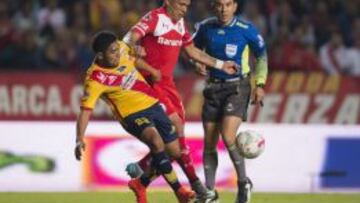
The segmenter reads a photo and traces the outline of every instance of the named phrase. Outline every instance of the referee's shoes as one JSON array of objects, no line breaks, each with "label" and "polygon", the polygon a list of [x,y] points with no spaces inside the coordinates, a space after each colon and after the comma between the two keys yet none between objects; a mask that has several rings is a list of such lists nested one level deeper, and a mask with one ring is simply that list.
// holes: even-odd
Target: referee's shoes
[{"label": "referee's shoes", "polygon": [[251,198],[251,191],[253,187],[253,185],[250,179],[248,178],[247,177],[246,181],[242,182],[238,182],[238,190],[237,197],[235,203],[249,203]]}]

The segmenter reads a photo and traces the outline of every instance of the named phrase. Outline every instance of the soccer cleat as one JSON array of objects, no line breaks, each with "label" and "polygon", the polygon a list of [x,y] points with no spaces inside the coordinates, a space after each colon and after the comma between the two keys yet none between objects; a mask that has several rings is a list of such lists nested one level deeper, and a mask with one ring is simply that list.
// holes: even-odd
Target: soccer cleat
[{"label": "soccer cleat", "polygon": [[[204,197],[206,197],[208,190],[203,184],[200,180],[198,180],[191,183],[191,188],[196,194],[196,199],[200,199],[204,199]],[[195,203],[196,203],[196,201],[195,199]]]},{"label": "soccer cleat", "polygon": [[219,203],[219,199],[218,192],[215,190],[208,190],[205,195],[201,196],[197,196],[195,201],[193,202],[196,203]]},{"label": "soccer cleat", "polygon": [[237,197],[235,203],[249,203],[251,198],[251,191],[253,187],[253,185],[250,179],[248,177],[247,180],[244,182],[238,182],[238,190]]},{"label": "soccer cleat", "polygon": [[179,203],[189,203],[191,200],[195,198],[196,194],[194,191],[186,189],[185,187],[181,186],[176,192],[177,200],[178,198]]},{"label": "soccer cleat", "polygon": [[135,178],[139,177],[144,173],[143,171],[137,162],[133,162],[135,163],[130,163],[127,165],[125,170],[127,173],[131,178]]},{"label": "soccer cleat", "polygon": [[137,203],[147,203],[146,191],[146,187],[142,185],[139,178],[134,178],[136,179],[131,179],[128,183],[129,188],[135,193]]}]

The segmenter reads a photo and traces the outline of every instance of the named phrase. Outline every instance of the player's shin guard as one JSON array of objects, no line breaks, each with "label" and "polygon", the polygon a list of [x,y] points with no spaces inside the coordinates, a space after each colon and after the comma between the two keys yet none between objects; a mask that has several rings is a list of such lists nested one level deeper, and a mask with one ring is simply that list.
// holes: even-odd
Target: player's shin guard
[{"label": "player's shin guard", "polygon": [[228,146],[228,151],[231,159],[235,168],[238,177],[238,181],[243,182],[245,182],[247,179],[245,167],[245,161],[243,157],[242,157],[238,151],[238,150],[235,144],[234,144],[229,147]]},{"label": "player's shin guard", "polygon": [[179,182],[175,172],[172,167],[171,163],[168,157],[165,152],[161,152],[159,153],[153,154],[153,159],[152,163],[159,173],[163,175],[163,176],[174,191],[177,191],[181,186]]},{"label": "player's shin guard", "polygon": [[206,180],[206,185],[208,189],[213,190],[214,190],[215,184],[215,176],[218,164],[218,155],[216,150],[204,150],[203,157],[205,178]]}]

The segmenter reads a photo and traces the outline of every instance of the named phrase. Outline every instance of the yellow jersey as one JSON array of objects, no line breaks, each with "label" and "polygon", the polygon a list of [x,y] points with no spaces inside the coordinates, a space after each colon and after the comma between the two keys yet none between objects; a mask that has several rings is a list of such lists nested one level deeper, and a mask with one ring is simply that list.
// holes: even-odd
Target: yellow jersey
[{"label": "yellow jersey", "polygon": [[146,109],[158,102],[155,93],[143,77],[137,70],[135,67],[135,59],[129,54],[130,48],[123,42],[119,40],[120,50],[120,56],[119,65],[114,68],[103,68],[94,63],[88,69],[84,84],[84,94],[81,101],[81,108],[92,110],[95,106],[98,99],[99,98],[103,99],[111,108],[115,116],[119,119],[124,118],[132,114]]}]

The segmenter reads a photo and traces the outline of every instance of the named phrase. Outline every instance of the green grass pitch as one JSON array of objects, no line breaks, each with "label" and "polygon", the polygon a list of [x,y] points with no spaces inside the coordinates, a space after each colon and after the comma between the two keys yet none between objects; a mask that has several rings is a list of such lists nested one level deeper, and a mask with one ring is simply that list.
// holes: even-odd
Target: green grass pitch
[{"label": "green grass pitch", "polygon": [[[85,192],[63,193],[13,193],[9,192],[9,193],[4,192],[0,194],[0,203],[135,203],[134,195],[130,192]],[[255,193],[253,195],[251,203],[360,203],[360,194],[289,194],[267,193]],[[177,203],[175,197],[171,191],[165,192],[167,191],[158,192],[160,191],[148,191],[148,197],[149,203]],[[220,192],[220,203],[233,203],[235,194],[231,192]]]}]

